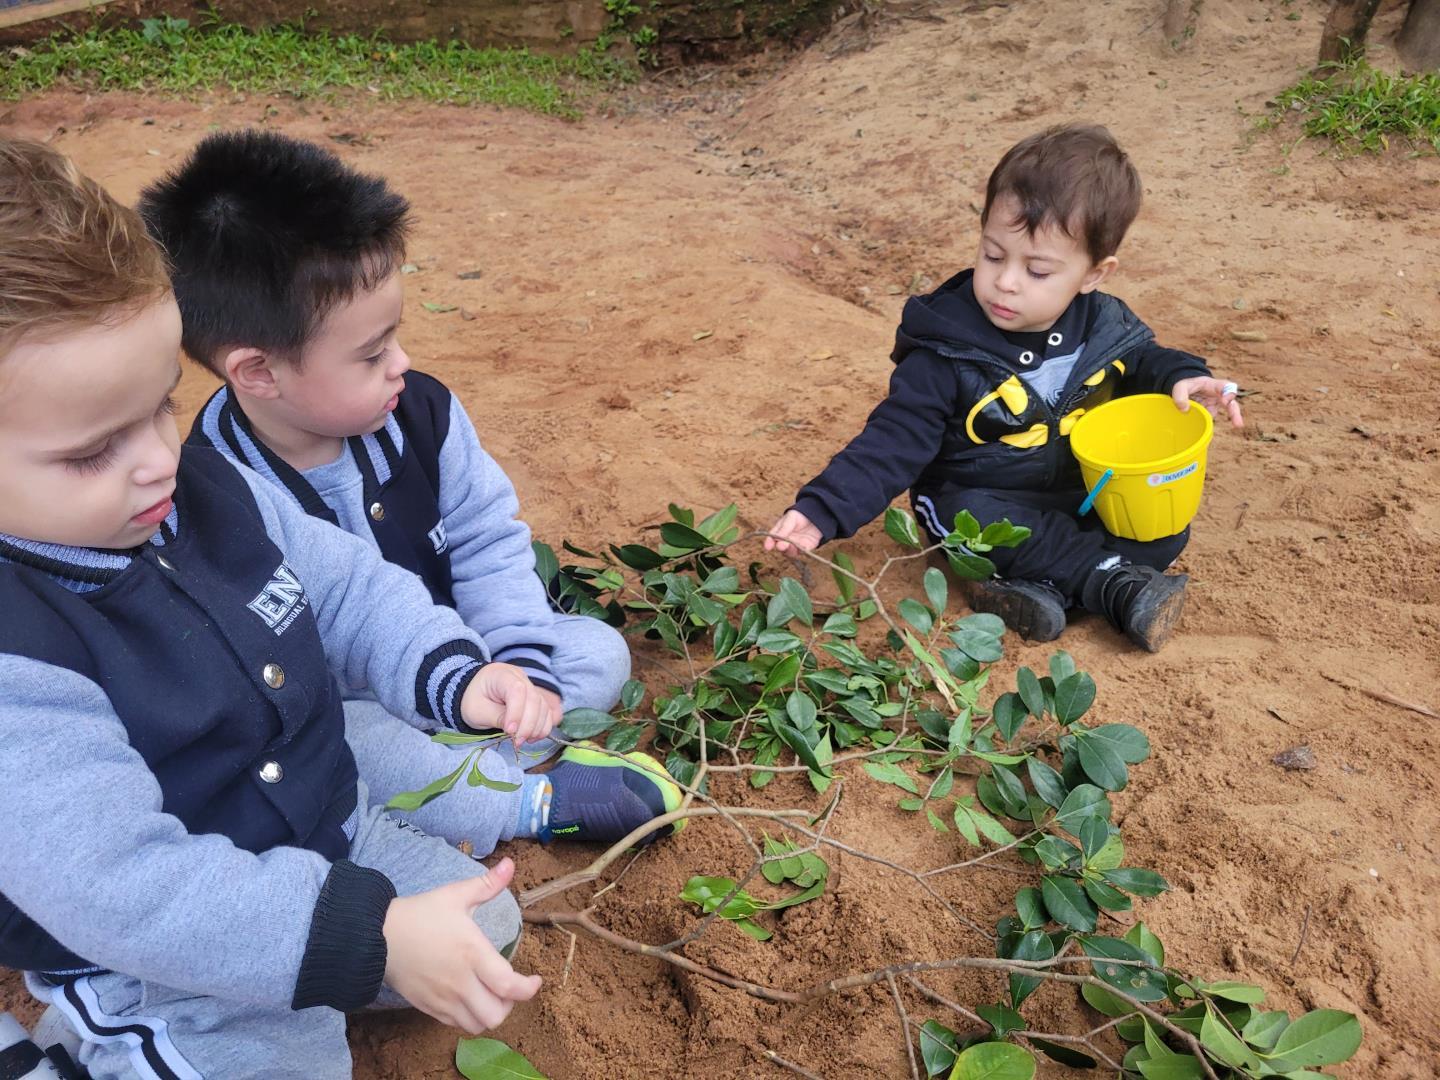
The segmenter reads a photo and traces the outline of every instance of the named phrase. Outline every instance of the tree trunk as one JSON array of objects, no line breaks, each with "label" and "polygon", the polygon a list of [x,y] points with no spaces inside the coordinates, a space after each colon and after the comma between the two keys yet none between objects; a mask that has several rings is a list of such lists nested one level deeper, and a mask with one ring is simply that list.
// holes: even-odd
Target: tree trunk
[{"label": "tree trunk", "polygon": [[1372,20],[1381,0],[1334,0],[1322,33],[1319,56],[1320,63],[1343,62],[1362,52],[1365,38]]},{"label": "tree trunk", "polygon": [[1440,0],[1412,0],[1406,19],[1396,40],[1397,51],[1406,67],[1416,71],[1426,71],[1440,68]]}]

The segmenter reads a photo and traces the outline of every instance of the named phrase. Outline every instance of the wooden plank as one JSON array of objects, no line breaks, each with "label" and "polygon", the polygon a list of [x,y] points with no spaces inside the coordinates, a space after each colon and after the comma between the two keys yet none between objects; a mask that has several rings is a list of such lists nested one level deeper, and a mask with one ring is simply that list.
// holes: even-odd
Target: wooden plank
[{"label": "wooden plank", "polygon": [[91,9],[98,9],[108,5],[113,0],[49,0],[41,3],[25,3],[15,7],[0,8],[0,28],[11,27]]}]

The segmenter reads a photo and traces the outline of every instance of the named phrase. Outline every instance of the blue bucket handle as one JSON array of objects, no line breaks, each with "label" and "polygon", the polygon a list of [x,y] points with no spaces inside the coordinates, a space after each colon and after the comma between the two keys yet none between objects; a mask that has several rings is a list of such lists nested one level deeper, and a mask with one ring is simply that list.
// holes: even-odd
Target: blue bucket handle
[{"label": "blue bucket handle", "polygon": [[1113,475],[1113,469],[1106,469],[1079,507],[1078,515],[1083,516],[1090,511],[1097,497]]}]

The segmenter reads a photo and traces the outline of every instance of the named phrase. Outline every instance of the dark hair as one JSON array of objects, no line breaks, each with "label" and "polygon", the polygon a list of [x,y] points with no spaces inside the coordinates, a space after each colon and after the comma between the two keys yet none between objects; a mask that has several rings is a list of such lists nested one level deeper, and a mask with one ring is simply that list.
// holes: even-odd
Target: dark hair
[{"label": "dark hair", "polygon": [[1101,125],[1058,125],[1019,141],[1002,158],[989,178],[981,221],[984,226],[997,200],[1010,195],[1020,204],[1012,226],[1024,225],[1030,236],[1042,227],[1055,226],[1084,246],[1094,263],[1114,254],[1140,209],[1142,189],[1138,172],[1108,130]]},{"label": "dark hair", "polygon": [[138,208],[153,237],[167,253],[183,322],[182,346],[189,355],[223,377],[218,366],[222,350],[235,347],[259,347],[298,364],[304,346],[331,310],[385,281],[403,262],[410,204],[378,177],[363,175],[320,146],[267,131],[245,130],[214,133],[203,140],[182,166],[143,191]]}]

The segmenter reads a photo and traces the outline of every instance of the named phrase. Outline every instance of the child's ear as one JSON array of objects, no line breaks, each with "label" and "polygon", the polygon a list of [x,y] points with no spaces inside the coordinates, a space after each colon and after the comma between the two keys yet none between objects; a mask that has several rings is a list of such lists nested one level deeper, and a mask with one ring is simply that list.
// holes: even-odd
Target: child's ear
[{"label": "child's ear", "polygon": [[273,399],[280,395],[269,357],[261,350],[248,347],[231,349],[223,358],[222,368],[226,381],[238,392],[254,398]]},{"label": "child's ear", "polygon": [[1082,281],[1079,292],[1083,294],[1092,292],[1097,288],[1112,274],[1118,269],[1118,257],[1111,255],[1093,265]]}]

